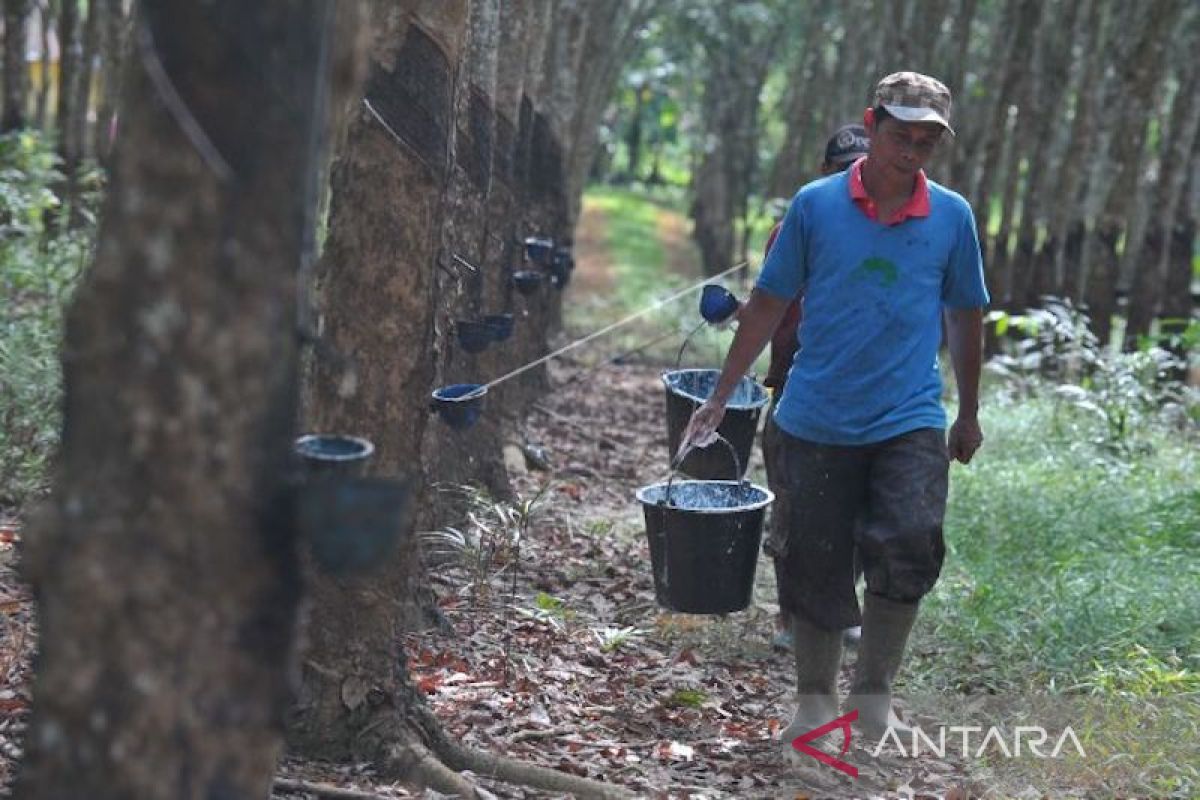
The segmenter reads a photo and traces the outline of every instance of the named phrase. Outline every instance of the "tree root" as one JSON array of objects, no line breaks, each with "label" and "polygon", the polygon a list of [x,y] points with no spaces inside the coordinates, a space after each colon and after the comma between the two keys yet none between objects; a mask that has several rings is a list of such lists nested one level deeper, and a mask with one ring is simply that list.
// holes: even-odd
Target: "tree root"
[{"label": "tree root", "polygon": [[[630,800],[636,796],[622,787],[496,755],[469,748],[450,740],[445,734],[440,722],[423,703],[417,702],[410,709],[410,721],[428,742],[430,750],[424,750],[430,759],[439,759],[437,766],[460,780],[466,780],[456,771],[468,770],[473,773],[508,783],[546,791],[570,793],[585,800]],[[468,798],[476,797],[472,787],[471,794],[462,795]],[[433,784],[429,784],[433,788],[444,791]]]},{"label": "tree root", "polygon": [[475,785],[467,778],[447,766],[411,733],[403,733],[399,740],[388,747],[385,755],[387,771],[394,771],[406,779],[444,794],[452,795],[467,800],[473,800],[478,797]]},{"label": "tree root", "polygon": [[636,796],[624,788],[556,770],[476,750],[448,742],[443,751],[439,751],[445,762],[456,769],[465,770],[509,783],[546,791],[569,793],[585,800],[630,800]]},{"label": "tree root", "polygon": [[281,778],[276,778],[272,787],[273,792],[285,792],[310,794],[333,800],[388,800],[381,795],[358,790],[349,789],[301,780]]}]

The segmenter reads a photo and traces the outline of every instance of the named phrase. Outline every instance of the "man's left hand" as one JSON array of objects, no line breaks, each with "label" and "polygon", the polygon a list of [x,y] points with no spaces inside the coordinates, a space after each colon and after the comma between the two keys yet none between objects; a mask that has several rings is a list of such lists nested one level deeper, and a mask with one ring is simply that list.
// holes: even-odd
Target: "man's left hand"
[{"label": "man's left hand", "polygon": [[951,459],[967,464],[971,461],[975,453],[982,444],[984,438],[977,417],[967,417],[960,415],[950,429],[948,441],[948,452]]}]

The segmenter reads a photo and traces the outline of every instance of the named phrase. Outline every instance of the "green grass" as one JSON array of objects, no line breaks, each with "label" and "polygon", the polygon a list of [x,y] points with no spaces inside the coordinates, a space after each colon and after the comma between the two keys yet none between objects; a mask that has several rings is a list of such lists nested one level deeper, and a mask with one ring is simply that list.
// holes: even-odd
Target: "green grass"
[{"label": "green grass", "polygon": [[983,424],[988,441],[970,466],[953,465],[946,528],[948,552],[942,579],[925,601],[903,680],[905,695],[927,695],[944,724],[964,724],[971,712],[945,714],[952,704],[994,701],[996,710],[975,721],[983,726],[1033,724],[1059,730],[1068,723],[1082,740],[1087,758],[1011,761],[992,765],[1009,785],[1067,786],[1099,796],[1192,797],[1200,787],[1196,742],[1200,740],[1200,491],[1196,478],[1200,463],[1195,431],[1168,430],[1149,421],[1116,446],[1105,442],[1101,421],[1047,398],[1010,400],[995,386],[985,392]]},{"label": "green grass", "polygon": [[923,614],[929,656],[919,671],[922,682],[969,691],[1059,691],[1114,696],[1161,697],[1200,692],[1200,489],[1196,480],[1200,458],[1194,437],[1144,428],[1119,451],[1097,447],[1095,423],[1047,399],[1008,401],[994,395],[985,406],[986,447],[969,467],[953,466],[951,496],[946,523],[948,550],[946,569]]},{"label": "green grass", "polygon": [[648,299],[661,292],[666,286],[684,286],[683,279],[666,273],[667,254],[658,235],[658,216],[662,207],[637,192],[609,187],[595,187],[587,192],[585,203],[602,214],[607,223],[605,241],[611,258],[616,295],[625,311],[640,308]]}]

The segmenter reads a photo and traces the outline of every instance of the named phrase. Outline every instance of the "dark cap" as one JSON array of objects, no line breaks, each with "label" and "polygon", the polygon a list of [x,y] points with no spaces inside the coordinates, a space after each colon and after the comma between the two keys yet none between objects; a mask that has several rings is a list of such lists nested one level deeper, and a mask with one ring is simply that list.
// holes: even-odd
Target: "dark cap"
[{"label": "dark cap", "polygon": [[828,141],[825,150],[824,160],[826,164],[833,166],[839,166],[853,161],[867,154],[869,147],[869,140],[864,127],[859,124],[847,124],[838,129]]}]

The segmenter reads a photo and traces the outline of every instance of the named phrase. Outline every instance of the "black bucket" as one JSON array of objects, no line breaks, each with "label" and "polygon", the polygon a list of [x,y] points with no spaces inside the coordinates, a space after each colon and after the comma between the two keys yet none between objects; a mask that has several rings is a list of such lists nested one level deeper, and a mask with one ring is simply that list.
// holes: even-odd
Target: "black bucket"
[{"label": "black bucket", "polygon": [[400,536],[406,526],[409,509],[410,487],[406,481],[375,478],[359,478],[347,481],[319,481],[306,487],[298,499],[298,517],[300,529],[308,541],[316,563],[326,572],[337,575],[367,572],[383,564],[395,553]]},{"label": "black bucket", "polygon": [[[693,411],[712,394],[720,374],[718,370],[702,369],[679,369],[663,373],[662,378],[666,392],[669,458],[674,459]],[[760,416],[769,401],[765,387],[744,376],[726,404],[726,413],[716,432],[731,443],[736,453],[740,471],[735,477],[739,479],[743,476],[749,461]],[[711,480],[729,477],[729,459],[723,448],[711,446],[692,449],[678,466],[678,470],[696,479]]]},{"label": "black bucket", "polygon": [[293,451],[299,459],[306,479],[347,479],[361,476],[368,461],[374,453],[374,445],[369,440],[354,436],[327,434],[308,434],[297,438],[293,445]]},{"label": "black bucket", "polygon": [[640,488],[636,495],[643,508],[650,551],[656,601],[663,607],[676,612],[700,614],[721,614],[744,610],[751,602],[765,512],[775,496],[767,489],[743,481],[670,481]]},{"label": "black bucket", "polygon": [[474,426],[481,415],[483,399],[487,392],[486,384],[454,384],[436,389],[431,396],[431,410],[436,412],[445,423],[455,430],[465,430]]}]

